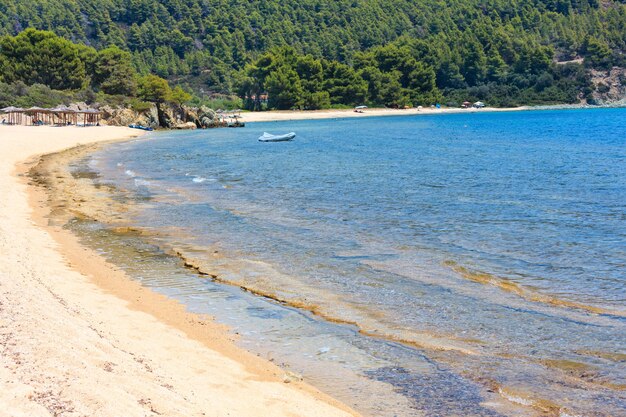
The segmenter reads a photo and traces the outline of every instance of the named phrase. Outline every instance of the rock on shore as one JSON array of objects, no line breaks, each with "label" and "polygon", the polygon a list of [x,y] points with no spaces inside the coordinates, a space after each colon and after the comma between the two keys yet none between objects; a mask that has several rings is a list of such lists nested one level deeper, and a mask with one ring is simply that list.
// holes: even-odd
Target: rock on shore
[{"label": "rock on shore", "polygon": [[[146,111],[137,111],[133,109],[125,107],[113,107],[107,104],[98,108],[102,113],[102,124],[114,126],[127,126],[130,124],[137,124],[154,128],[183,129],[210,128],[220,126],[220,120],[218,114],[213,110],[205,106],[197,107],[178,106],[166,103],[154,103]],[[80,110],[91,107],[84,103],[73,103],[70,107],[76,110]]]}]

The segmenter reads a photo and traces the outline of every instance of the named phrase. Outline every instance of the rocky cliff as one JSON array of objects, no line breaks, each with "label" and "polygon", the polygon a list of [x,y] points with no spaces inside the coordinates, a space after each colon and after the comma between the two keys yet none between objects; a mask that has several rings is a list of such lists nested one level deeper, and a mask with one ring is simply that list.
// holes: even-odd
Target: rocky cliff
[{"label": "rocky cliff", "polygon": [[[210,128],[222,126],[219,115],[213,110],[205,106],[199,107],[176,106],[169,104],[159,103],[157,104],[152,104],[148,110],[139,111],[124,107],[114,107],[106,105],[98,107],[102,114],[103,124],[112,125],[126,126],[133,123],[156,128],[181,129]],[[77,109],[88,106],[82,103],[72,105]]]},{"label": "rocky cliff", "polygon": [[595,88],[594,92],[592,93],[593,99],[589,100],[589,104],[605,105],[616,104],[626,104],[626,68],[614,67],[610,70],[606,71],[591,70],[591,80]]}]

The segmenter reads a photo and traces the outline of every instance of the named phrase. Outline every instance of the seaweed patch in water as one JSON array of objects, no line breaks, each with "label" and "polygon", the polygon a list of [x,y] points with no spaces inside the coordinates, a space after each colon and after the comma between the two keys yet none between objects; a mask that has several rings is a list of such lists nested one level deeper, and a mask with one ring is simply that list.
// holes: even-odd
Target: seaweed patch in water
[{"label": "seaweed patch in water", "polygon": [[[379,381],[393,385],[395,391],[411,400],[414,410],[419,410],[429,416],[468,415],[477,416],[500,416],[501,414],[489,409],[482,407],[477,408],[477,404],[481,403],[485,400],[477,389],[461,377],[452,373],[446,373],[446,378],[442,378],[440,372],[434,378],[428,373],[417,373],[401,367],[382,367],[377,369],[364,372],[369,376]],[[437,397],[437,401],[432,400]]]}]

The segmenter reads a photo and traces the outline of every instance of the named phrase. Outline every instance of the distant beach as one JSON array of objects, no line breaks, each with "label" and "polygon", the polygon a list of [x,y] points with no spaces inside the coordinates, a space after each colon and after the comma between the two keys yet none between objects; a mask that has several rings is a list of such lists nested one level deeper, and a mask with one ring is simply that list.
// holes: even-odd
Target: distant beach
[{"label": "distant beach", "polygon": [[507,108],[441,108],[428,107],[419,109],[417,108],[401,109],[381,108],[367,108],[358,113],[353,109],[336,109],[314,110],[276,110],[260,112],[242,112],[242,120],[245,122],[266,122],[273,121],[306,120],[344,118],[356,118],[382,116],[397,116],[420,115],[443,114],[459,113],[520,111],[532,109],[526,105],[521,107]]},{"label": "distant beach", "polygon": [[389,116],[414,116],[421,115],[454,114],[489,113],[526,111],[539,110],[557,110],[580,109],[596,109],[606,107],[610,108],[619,107],[625,107],[623,101],[609,105],[603,106],[592,106],[581,104],[571,104],[536,106],[522,106],[506,108],[491,107],[479,108],[457,108],[445,107],[441,108],[431,107],[402,109],[382,108],[367,108],[362,110],[362,112],[357,112],[353,109],[296,110],[276,110],[257,112],[242,112],[241,117],[242,121],[247,122],[266,122],[279,121],[302,120],[330,119],[339,118],[355,118]]},{"label": "distant beach", "polygon": [[209,319],[186,313],[184,307],[132,282],[96,254],[79,245],[74,237],[57,226],[48,224],[47,196],[41,188],[28,186],[27,170],[41,162],[39,155],[71,150],[45,159],[37,181],[44,185],[46,176],[56,172],[59,183],[67,158],[82,151],[77,146],[138,137],[139,132],[127,128],[105,127],[93,128],[0,126],[0,190],[3,196],[0,208],[0,315],[2,356],[0,362],[0,404],[7,415],[49,416],[73,412],[93,416],[160,414],[170,416],[199,416],[208,413],[244,416],[272,415],[345,416],[357,414],[270,363],[233,346],[229,334]]}]

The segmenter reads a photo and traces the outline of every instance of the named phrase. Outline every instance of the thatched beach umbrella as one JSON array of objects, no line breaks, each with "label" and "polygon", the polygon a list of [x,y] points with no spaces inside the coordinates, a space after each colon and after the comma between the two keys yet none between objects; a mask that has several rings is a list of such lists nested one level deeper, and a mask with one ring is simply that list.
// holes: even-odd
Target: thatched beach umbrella
[{"label": "thatched beach umbrella", "polygon": [[47,109],[35,106],[34,106],[25,110],[26,113],[29,114],[33,114],[49,110]]},{"label": "thatched beach umbrella", "polygon": [[31,117],[31,124],[35,125],[43,124],[47,121],[43,119],[48,119],[48,124],[51,114],[49,109],[34,106],[27,109],[23,112]]},{"label": "thatched beach umbrella", "polygon": [[83,126],[86,126],[95,124],[99,124],[100,116],[102,112],[98,110],[94,109],[84,109],[86,110],[81,110],[77,111],[78,114],[82,114],[83,116]]},{"label": "thatched beach umbrella", "polygon": [[66,106],[62,105],[52,109],[51,108],[51,112],[57,117],[59,125],[67,125],[72,123],[76,124],[76,111]]},{"label": "thatched beach umbrella", "polygon": [[0,109],[3,113],[7,114],[7,120],[3,119],[3,123],[6,123],[11,125],[16,124],[22,124],[22,114],[24,111],[24,109],[12,106],[11,106]]}]

